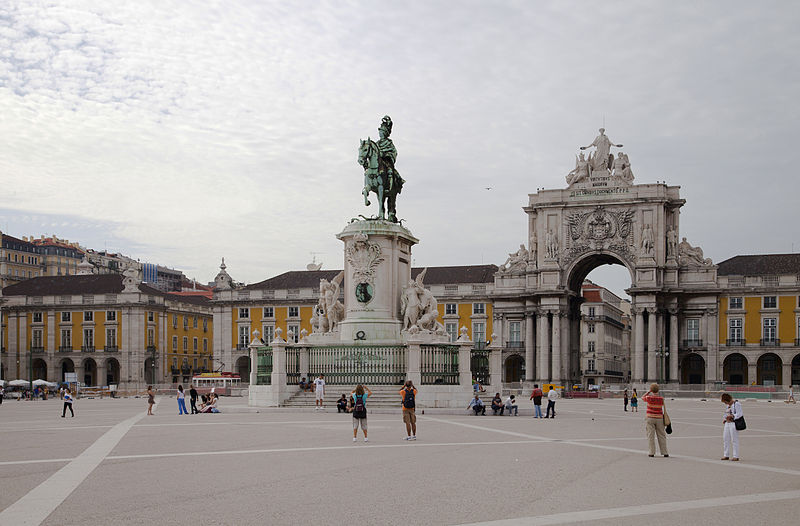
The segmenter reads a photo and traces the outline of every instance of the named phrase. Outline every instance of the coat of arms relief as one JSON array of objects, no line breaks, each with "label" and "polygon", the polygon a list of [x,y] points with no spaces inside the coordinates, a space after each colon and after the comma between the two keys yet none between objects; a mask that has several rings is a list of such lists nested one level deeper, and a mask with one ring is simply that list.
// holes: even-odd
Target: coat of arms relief
[{"label": "coat of arms relief", "polygon": [[611,210],[601,206],[596,206],[591,212],[574,212],[566,216],[566,224],[568,232],[563,262],[567,264],[585,252],[599,250],[606,250],[615,253],[632,264],[635,256],[632,246],[633,218],[635,213],[634,209]]}]

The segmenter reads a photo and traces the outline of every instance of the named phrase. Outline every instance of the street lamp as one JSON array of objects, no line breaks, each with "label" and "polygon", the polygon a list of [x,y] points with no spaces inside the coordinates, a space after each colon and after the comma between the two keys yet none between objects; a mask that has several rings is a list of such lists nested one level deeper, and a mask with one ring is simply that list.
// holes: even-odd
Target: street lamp
[{"label": "street lamp", "polygon": [[664,349],[663,346],[659,346],[659,348],[655,353],[659,360],[658,362],[660,366],[659,373],[659,384],[663,384],[665,381],[665,373],[666,359],[669,355],[669,351]]}]

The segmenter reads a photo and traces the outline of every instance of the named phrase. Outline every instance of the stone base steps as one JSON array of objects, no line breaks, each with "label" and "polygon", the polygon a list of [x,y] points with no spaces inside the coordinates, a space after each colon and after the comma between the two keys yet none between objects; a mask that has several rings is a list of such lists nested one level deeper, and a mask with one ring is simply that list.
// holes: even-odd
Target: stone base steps
[{"label": "stone base steps", "polygon": [[[374,387],[370,386],[373,394],[368,397],[367,407],[396,408],[400,407],[400,398],[399,391],[402,386],[378,386]],[[336,404],[341,395],[344,394],[349,398],[351,393],[356,387],[352,386],[336,385],[338,386],[326,386],[326,392],[324,402],[325,407],[336,410]],[[316,397],[313,391],[308,392],[298,391],[281,405],[285,407],[315,407]]]}]

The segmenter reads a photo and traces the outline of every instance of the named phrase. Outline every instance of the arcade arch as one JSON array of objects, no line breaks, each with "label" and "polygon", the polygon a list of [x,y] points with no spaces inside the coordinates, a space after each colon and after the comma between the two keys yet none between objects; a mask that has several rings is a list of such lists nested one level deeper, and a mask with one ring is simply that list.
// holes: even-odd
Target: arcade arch
[{"label": "arcade arch", "polygon": [[524,368],[524,359],[519,353],[513,353],[506,357],[504,367],[505,382],[510,383],[518,383],[522,381]]},{"label": "arcade arch", "polygon": [[757,363],[757,385],[765,385],[765,382],[770,383],[771,381],[773,385],[782,385],[782,361],[780,357],[773,353],[767,353],[759,356]]},{"label": "arcade arch", "polygon": [[65,358],[61,360],[59,365],[60,375],[60,381],[65,383],[66,379],[66,373],[71,373],[75,372],[75,366],[73,361],[69,358]]},{"label": "arcade arch", "polygon": [[796,354],[791,362],[791,385],[800,385],[800,354]]},{"label": "arcade arch", "polygon": [[33,378],[31,379],[38,380],[36,379],[48,380],[47,375],[47,364],[45,360],[41,358],[37,358],[32,361],[32,372]]},{"label": "arcade arch", "polygon": [[235,363],[235,370],[239,375],[242,381],[249,381],[250,375],[250,361],[249,357],[245,356],[240,356]]},{"label": "arcade arch", "polygon": [[723,364],[723,381],[731,385],[748,385],[748,363],[746,358],[744,355],[737,353],[732,353],[725,357]]},{"label": "arcade arch", "polygon": [[93,358],[87,358],[82,362],[83,374],[83,384],[89,386],[93,386],[97,385],[97,364]]},{"label": "arcade arch", "polygon": [[106,376],[106,380],[104,385],[118,385],[120,380],[120,365],[119,361],[115,358],[108,358],[105,363]]},{"label": "arcade arch", "polygon": [[705,361],[702,356],[694,352],[692,352],[684,356],[681,367],[681,383],[688,384],[704,384],[706,367]]}]

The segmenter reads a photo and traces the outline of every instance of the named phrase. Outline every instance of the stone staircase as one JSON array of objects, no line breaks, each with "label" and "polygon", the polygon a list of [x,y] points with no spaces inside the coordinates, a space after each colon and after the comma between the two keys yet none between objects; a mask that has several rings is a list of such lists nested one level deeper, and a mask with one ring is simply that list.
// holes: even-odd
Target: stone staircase
[{"label": "stone staircase", "polygon": [[[403,387],[399,385],[393,386],[370,386],[373,395],[367,399],[367,404],[370,409],[377,408],[382,408],[401,409],[399,390]],[[329,410],[336,410],[336,402],[343,393],[349,398],[351,392],[355,389],[355,385],[350,386],[340,385],[326,385],[324,405]],[[299,391],[298,387],[298,392],[291,396],[287,401],[282,404],[283,407],[306,408],[313,408],[315,405],[315,394],[313,391],[307,392]]]}]

